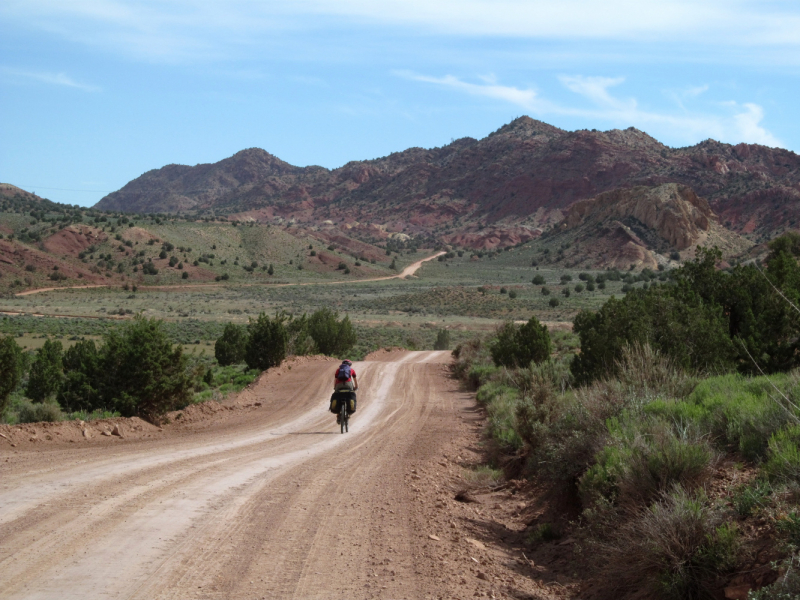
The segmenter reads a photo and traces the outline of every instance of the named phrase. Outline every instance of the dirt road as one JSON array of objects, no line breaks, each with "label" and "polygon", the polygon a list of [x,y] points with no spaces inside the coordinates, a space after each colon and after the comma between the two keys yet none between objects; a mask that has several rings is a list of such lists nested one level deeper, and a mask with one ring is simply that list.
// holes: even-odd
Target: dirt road
[{"label": "dirt road", "polygon": [[335,362],[311,362],[263,379],[249,393],[262,404],[248,412],[232,412],[223,420],[171,426],[153,438],[103,438],[92,444],[34,444],[16,448],[0,442],[0,597],[4,599],[168,598],[185,599],[325,598],[451,598],[460,581],[460,568],[434,552],[449,523],[425,513],[453,499],[446,480],[438,476],[427,483],[428,503],[420,495],[418,470],[436,462],[444,473],[459,470],[447,444],[466,427],[474,430],[474,400],[446,376],[447,352],[388,353],[384,359],[354,364],[360,379],[359,405],[348,434],[339,434],[334,416],[326,411]]},{"label": "dirt road", "polygon": [[[355,283],[382,281],[396,279],[404,279],[415,274],[421,267],[424,262],[433,260],[444,254],[444,250],[415,262],[404,268],[399,274],[375,278],[359,279],[353,279],[334,281],[308,282],[301,283],[261,284],[270,287],[302,286],[323,285],[340,285],[344,284],[351,285]],[[157,291],[201,289],[220,287],[227,287],[226,284],[219,284],[212,283],[206,284],[162,285],[142,287],[142,290]],[[109,284],[107,285],[86,285],[38,288],[16,293],[15,296],[20,297],[51,291],[69,289],[85,289],[115,287],[119,284]],[[242,287],[248,287],[260,284],[242,284]],[[11,310],[8,314],[21,312]],[[52,316],[68,316],[66,315],[48,315]]]}]

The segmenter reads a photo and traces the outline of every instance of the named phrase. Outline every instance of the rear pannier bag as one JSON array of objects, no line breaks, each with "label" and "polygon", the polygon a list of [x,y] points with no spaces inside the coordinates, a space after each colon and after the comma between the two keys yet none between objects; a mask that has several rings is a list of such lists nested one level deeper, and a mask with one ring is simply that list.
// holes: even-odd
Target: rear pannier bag
[{"label": "rear pannier bag", "polygon": [[356,412],[357,405],[357,401],[355,392],[344,390],[342,391],[337,391],[332,394],[330,402],[330,412],[338,415],[339,409],[338,401],[348,401],[348,413],[351,414]]}]

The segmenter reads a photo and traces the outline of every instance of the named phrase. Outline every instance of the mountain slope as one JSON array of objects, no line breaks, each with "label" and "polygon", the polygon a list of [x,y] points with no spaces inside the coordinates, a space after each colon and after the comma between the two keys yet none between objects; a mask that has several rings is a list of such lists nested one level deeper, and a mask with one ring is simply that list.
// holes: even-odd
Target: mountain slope
[{"label": "mountain slope", "polygon": [[172,165],[146,173],[98,202],[97,209],[138,212],[214,211],[266,221],[279,217],[312,224],[326,220],[378,224],[391,231],[459,237],[478,247],[486,242],[482,230],[490,225],[497,231],[523,227],[516,235],[519,241],[538,235],[538,231],[560,221],[564,210],[574,203],[614,189],[675,183],[688,185],[708,203],[730,229],[765,239],[800,222],[800,156],[789,151],[745,144],[735,146],[709,141],[687,148],[671,149],[637,129],[569,132],[523,116],[481,140],[464,138],[437,149],[414,148],[374,160],[352,162],[332,171],[319,167],[294,167],[259,149],[245,150],[216,164],[191,167]]},{"label": "mountain slope", "polygon": [[575,202],[568,210],[564,221],[542,237],[542,245],[558,252],[556,260],[572,266],[587,268],[647,268],[654,269],[678,259],[692,257],[698,245],[720,247],[725,258],[743,253],[754,245],[750,241],[720,225],[717,215],[711,210],[708,203],[687,186],[676,184],[664,184],[650,187],[642,186],[603,193],[592,199]]}]

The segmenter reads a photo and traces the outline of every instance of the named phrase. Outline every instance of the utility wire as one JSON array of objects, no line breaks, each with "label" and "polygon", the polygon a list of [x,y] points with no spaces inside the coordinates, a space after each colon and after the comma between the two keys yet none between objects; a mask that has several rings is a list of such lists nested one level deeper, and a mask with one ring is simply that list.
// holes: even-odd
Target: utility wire
[{"label": "utility wire", "polygon": [[[37,186],[27,185],[21,184],[23,185],[17,185],[14,187],[18,187],[21,189],[40,189],[62,191],[80,192],[103,193],[113,193],[113,191],[101,190],[81,190],[77,189],[57,188],[41,186]],[[34,191],[29,193],[35,193]]]},{"label": "utility wire", "polygon": [[775,291],[796,311],[800,314],[800,309],[785,296],[772,282],[765,274],[757,263],[754,263],[754,265],[758,271],[766,280]]}]

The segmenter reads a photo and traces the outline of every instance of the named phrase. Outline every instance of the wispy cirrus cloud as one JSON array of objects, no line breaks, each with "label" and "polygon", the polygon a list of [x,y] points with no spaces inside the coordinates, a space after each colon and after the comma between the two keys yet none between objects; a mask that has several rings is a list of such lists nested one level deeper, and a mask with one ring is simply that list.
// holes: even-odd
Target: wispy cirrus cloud
[{"label": "wispy cirrus cloud", "polygon": [[79,43],[113,49],[140,59],[174,61],[194,61],[236,54],[269,43],[273,39],[343,27],[366,37],[377,28],[426,36],[456,36],[480,39],[548,40],[687,44],[716,47],[720,45],[750,49],[800,46],[800,12],[795,1],[781,0],[765,3],[761,0],[661,0],[652,3],[639,0],[608,0],[599,3],[582,0],[436,0],[382,0],[272,0],[268,2],[229,0],[223,3],[204,0],[5,0],[0,6],[0,18],[9,23],[45,31]]},{"label": "wispy cirrus cloud", "polygon": [[55,73],[51,72],[24,70],[4,67],[0,67],[0,74],[5,75],[6,79],[13,78],[21,80],[33,81],[50,85],[72,88],[87,92],[98,92],[102,89],[98,86],[82,83],[77,81],[68,75],[62,72]]},{"label": "wispy cirrus cloud", "polygon": [[487,97],[508,102],[533,110],[539,110],[544,109],[536,91],[529,89],[522,89],[497,84],[492,78],[482,78],[483,83],[470,83],[449,75],[439,78],[416,74],[410,71],[396,71],[395,74],[408,79],[437,85],[456,90],[475,96]]},{"label": "wispy cirrus cloud", "polygon": [[619,77],[615,78],[601,77],[568,76],[563,75],[558,78],[562,84],[571,91],[584,97],[596,104],[598,106],[619,111],[632,110],[636,110],[636,103],[635,99],[626,99],[624,100],[613,97],[609,92],[609,88],[622,84],[625,78]]},{"label": "wispy cirrus cloud", "polygon": [[784,144],[763,126],[764,111],[760,105],[753,103],[739,103],[731,101],[718,104],[715,112],[695,110],[687,110],[681,105],[679,111],[658,111],[642,109],[635,98],[621,98],[611,94],[610,89],[623,83],[625,78],[570,76],[558,77],[563,86],[592,105],[588,107],[555,102],[544,97],[532,89],[523,89],[499,84],[495,81],[476,83],[467,82],[454,76],[432,77],[404,71],[396,74],[411,80],[432,84],[464,93],[503,101],[517,106],[542,118],[555,115],[582,118],[593,121],[600,121],[622,127],[635,126],[674,143],[694,143],[700,139],[713,138],[722,141],[736,143],[744,141],[775,147]]}]

